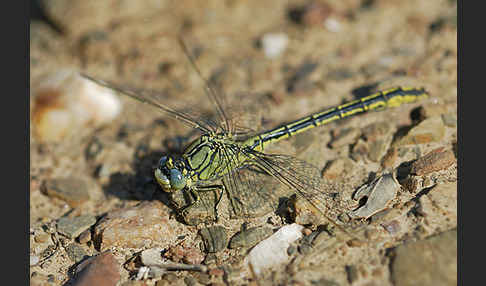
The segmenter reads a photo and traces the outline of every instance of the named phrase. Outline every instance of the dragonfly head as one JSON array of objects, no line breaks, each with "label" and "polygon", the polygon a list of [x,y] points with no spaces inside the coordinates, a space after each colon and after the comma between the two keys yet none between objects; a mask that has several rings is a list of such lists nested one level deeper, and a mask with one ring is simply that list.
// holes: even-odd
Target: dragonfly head
[{"label": "dragonfly head", "polygon": [[155,177],[157,181],[162,188],[166,192],[172,192],[177,191],[182,189],[186,186],[187,182],[186,176],[187,172],[182,161],[174,161],[171,157],[163,156],[159,161],[158,165],[154,172]]}]

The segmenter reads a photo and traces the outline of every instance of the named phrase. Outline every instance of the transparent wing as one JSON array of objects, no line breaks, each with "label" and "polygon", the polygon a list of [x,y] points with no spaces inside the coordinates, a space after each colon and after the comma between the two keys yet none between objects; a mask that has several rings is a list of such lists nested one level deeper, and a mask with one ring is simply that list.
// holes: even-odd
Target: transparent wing
[{"label": "transparent wing", "polygon": [[253,128],[260,125],[258,121],[259,119],[258,112],[262,112],[262,110],[255,110],[255,102],[250,93],[246,92],[241,94],[232,94],[230,103],[228,96],[221,89],[218,85],[219,81],[226,73],[227,67],[225,63],[222,68],[216,70],[207,80],[202,74],[196,63],[194,57],[182,39],[178,38],[183,51],[192,67],[204,84],[204,90],[206,95],[215,108],[217,117],[215,121],[216,125],[220,128],[218,132],[234,135],[247,137],[251,134],[256,134],[258,128]]},{"label": "transparent wing", "polygon": [[262,171],[258,166],[248,167],[235,170],[230,174],[226,175],[223,180],[227,190],[227,194],[231,205],[230,212],[231,218],[238,218],[259,217],[273,211],[276,211],[282,200],[287,200],[290,193],[283,193],[280,185],[275,183],[275,179]]},{"label": "transparent wing", "polygon": [[226,112],[227,103],[226,99],[220,91],[214,86],[213,82],[208,81],[202,74],[200,70],[196,64],[193,55],[189,51],[186,45],[183,40],[179,36],[178,40],[191,65],[196,72],[204,83],[204,89],[207,96],[214,105],[216,109],[219,121],[218,126],[222,127],[222,132],[229,132],[233,131],[231,126],[230,119]]},{"label": "transparent wing", "polygon": [[216,122],[213,122],[201,116],[197,117],[181,110],[176,110],[160,102],[156,99],[161,95],[155,91],[144,89],[136,89],[136,88],[118,85],[112,82],[97,79],[82,73],[79,75],[99,85],[112,90],[120,94],[122,94],[138,101],[152,106],[164,113],[182,122],[188,126],[199,130],[205,133],[215,132],[215,130],[219,127]]},{"label": "transparent wing", "polygon": [[287,195],[294,193],[301,198],[315,209],[330,222],[337,227],[345,232],[336,222],[336,219],[331,217],[331,212],[337,205],[334,199],[335,193],[327,191],[321,176],[319,169],[303,160],[291,156],[278,154],[267,154],[253,150],[247,148],[244,152],[248,154],[259,168],[272,177],[289,188]]},{"label": "transparent wing", "polygon": [[[281,194],[276,192],[275,185],[270,182],[273,179],[260,170],[258,170],[258,166],[246,165],[241,166],[241,163],[239,168],[233,168],[227,167],[227,172],[223,179],[223,183],[226,187],[228,198],[231,204],[230,213],[230,217],[239,218],[258,217],[276,209]],[[224,155],[232,162],[227,166],[238,164],[236,157],[229,155],[241,150],[233,150],[233,152],[228,152]],[[237,149],[237,146],[228,146],[228,148]]]}]

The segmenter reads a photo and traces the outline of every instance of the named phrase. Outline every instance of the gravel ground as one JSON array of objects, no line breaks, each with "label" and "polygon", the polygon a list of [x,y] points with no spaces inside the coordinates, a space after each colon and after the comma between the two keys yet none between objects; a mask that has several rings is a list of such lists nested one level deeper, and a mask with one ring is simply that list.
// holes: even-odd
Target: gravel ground
[{"label": "gravel ground", "polygon": [[[30,27],[31,142],[30,147],[30,285],[441,285],[457,285],[457,50],[456,1],[387,1],[383,0],[343,1],[80,1],[40,0],[46,16],[56,28],[42,22],[32,21]],[[244,108],[251,117],[240,120],[254,129],[263,130],[382,89],[398,86],[424,87],[431,95],[427,99],[397,108],[365,114],[317,128],[279,143],[268,151],[296,156],[318,167],[326,187],[337,194],[326,215],[342,225],[357,227],[352,239],[295,200],[295,216],[279,216],[281,210],[258,208],[254,217],[232,217],[228,197],[224,196],[218,208],[218,222],[208,221],[216,214],[204,206],[196,206],[187,217],[178,217],[166,196],[154,182],[152,169],[164,153],[175,153],[197,135],[190,128],[153,108],[126,97],[117,97],[86,82],[71,71],[79,71],[123,85],[158,91],[157,99],[172,107],[212,115],[215,111],[205,95],[203,83],[189,63],[177,40],[178,35],[183,38],[202,73],[224,92],[230,104]],[[281,250],[284,258],[270,268],[257,268],[256,264],[276,260]],[[264,251],[264,241],[271,251],[270,259],[258,258],[257,251]],[[106,97],[95,102],[87,95],[98,92]],[[290,223],[287,241],[277,240]],[[203,197],[211,201],[211,193]]]}]

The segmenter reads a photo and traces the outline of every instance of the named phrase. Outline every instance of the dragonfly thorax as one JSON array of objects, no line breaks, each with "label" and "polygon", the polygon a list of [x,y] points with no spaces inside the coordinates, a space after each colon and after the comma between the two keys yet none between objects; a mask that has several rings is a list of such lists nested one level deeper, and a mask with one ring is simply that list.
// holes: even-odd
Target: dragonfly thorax
[{"label": "dragonfly thorax", "polygon": [[159,161],[158,165],[154,172],[155,177],[157,181],[162,188],[166,192],[172,192],[180,190],[189,185],[191,181],[188,173],[187,169],[183,160],[173,160],[173,158],[169,156],[163,156]]}]

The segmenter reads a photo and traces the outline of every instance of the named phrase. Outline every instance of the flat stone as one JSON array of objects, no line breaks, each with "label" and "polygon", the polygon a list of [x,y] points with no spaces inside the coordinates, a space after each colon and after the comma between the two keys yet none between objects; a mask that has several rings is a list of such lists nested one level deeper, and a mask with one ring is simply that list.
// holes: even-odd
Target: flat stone
[{"label": "flat stone", "polygon": [[392,278],[394,285],[400,286],[417,285],[457,285],[457,230],[451,230],[435,236],[419,241],[398,246],[395,250],[395,258],[392,264]]},{"label": "flat stone", "polygon": [[259,243],[253,248],[245,259],[246,263],[251,264],[252,268],[256,275],[258,275],[266,269],[272,268],[287,262],[290,258],[287,252],[288,247],[295,241],[302,237],[303,226],[294,223],[290,225],[285,225],[272,235]]},{"label": "flat stone", "polygon": [[118,262],[114,257],[111,252],[106,252],[96,256],[90,258],[78,265],[77,270],[77,274],[74,281],[73,281],[72,285],[77,286],[91,286],[95,285],[104,286],[112,286],[117,285],[121,277],[119,271],[120,266]]},{"label": "flat stone", "polygon": [[159,201],[144,201],[138,205],[114,211],[106,215],[94,228],[93,239],[95,242],[95,246],[101,250],[107,249],[111,247],[143,248],[159,246],[164,248],[169,246],[177,241],[177,237],[187,232],[186,227],[174,220],[170,219],[168,207],[163,204]]},{"label": "flat stone", "polygon": [[394,199],[397,193],[400,188],[400,185],[394,177],[393,174],[388,173],[376,179],[372,183],[363,186],[357,190],[353,198],[355,200],[359,200],[365,196],[369,197],[368,198],[365,204],[361,207],[349,213],[352,218],[368,218],[377,213],[387,208],[388,203],[393,199]]},{"label": "flat stone", "polygon": [[264,227],[254,227],[240,232],[236,234],[232,237],[230,241],[229,248],[247,247],[251,247],[255,245],[262,240],[273,234],[273,230],[269,227],[262,226]]},{"label": "flat stone", "polygon": [[227,237],[226,230],[221,226],[210,226],[212,227],[207,227],[200,230],[200,234],[204,243],[206,251],[212,253],[220,251],[227,247],[228,242]]},{"label": "flat stone", "polygon": [[449,167],[454,164],[456,160],[454,154],[451,150],[446,150],[442,147],[434,150],[425,155],[414,162],[411,167],[411,173],[419,176],[428,174],[437,171],[445,169]]},{"label": "flat stone", "polygon": [[394,145],[398,146],[421,144],[440,141],[444,137],[445,131],[445,127],[441,117],[437,116],[435,117],[427,118],[416,126],[411,129],[405,136],[398,140]]},{"label": "flat stone", "polygon": [[71,217],[64,217],[60,218],[57,222],[57,231],[71,239],[78,237],[81,233],[88,229],[96,223],[96,217],[89,215],[80,215],[82,216],[75,217],[69,218]]},{"label": "flat stone", "polygon": [[43,186],[43,191],[49,196],[58,198],[68,203],[72,207],[76,207],[89,200],[90,198],[88,190],[89,190],[89,184],[86,180],[73,177],[68,177],[66,178],[62,178],[47,180]]}]

